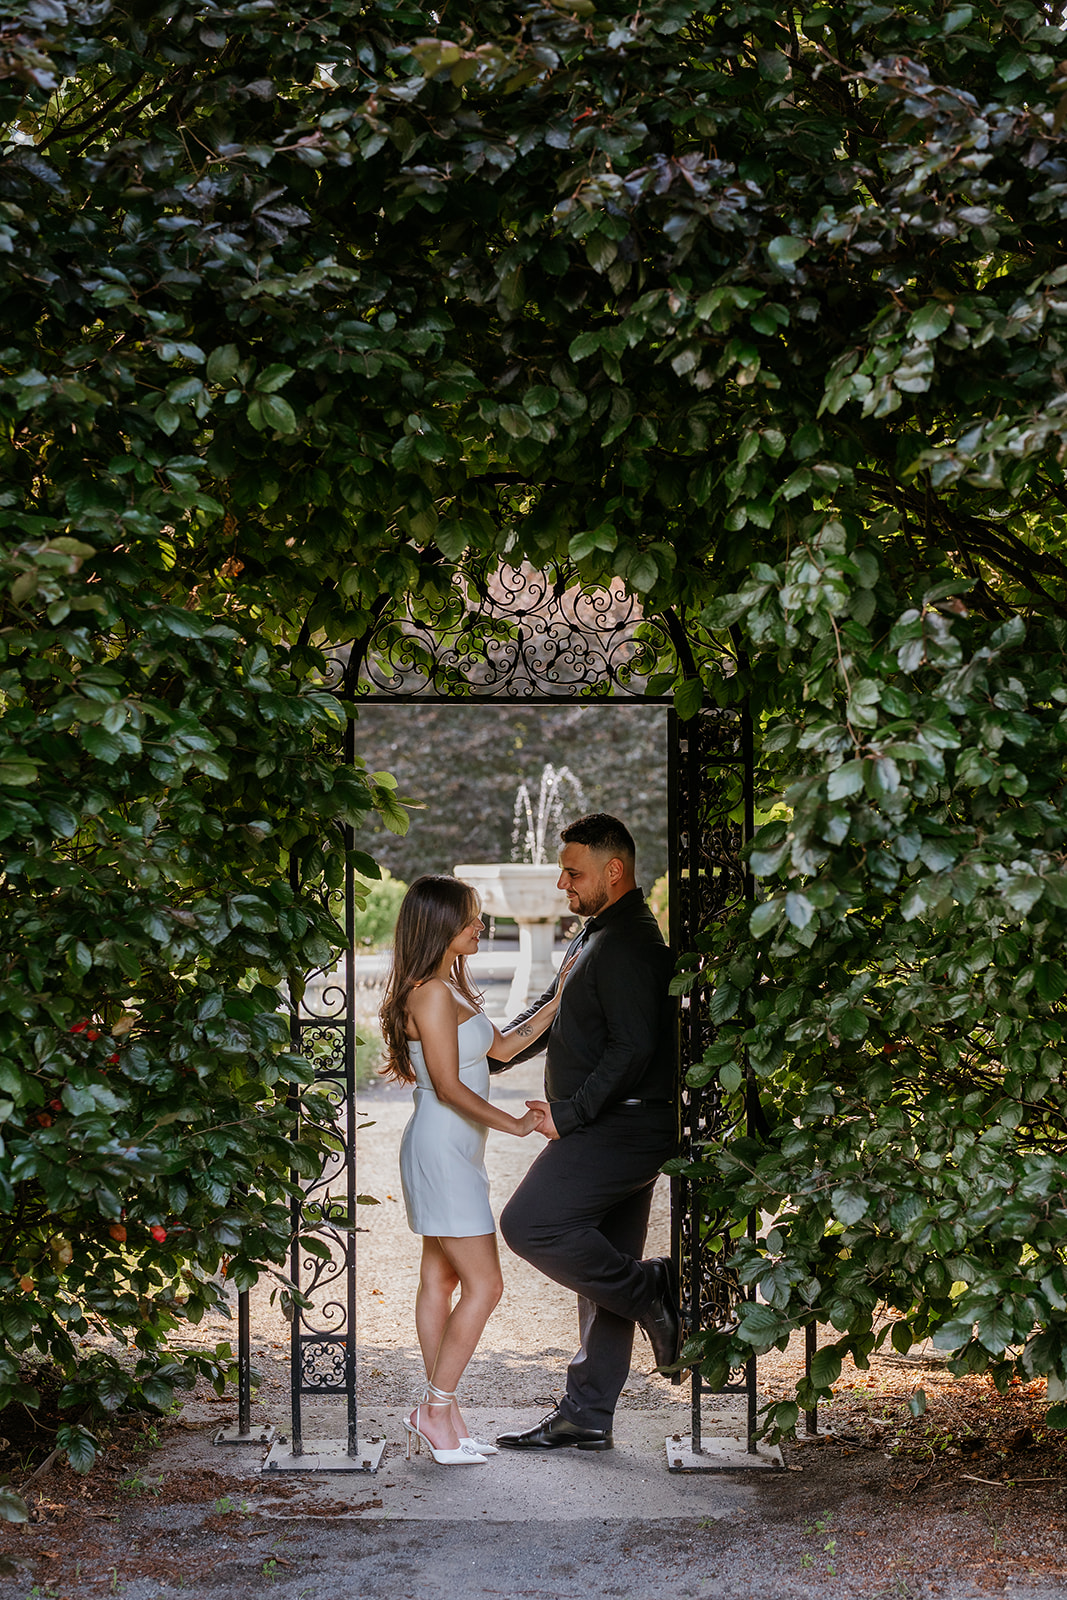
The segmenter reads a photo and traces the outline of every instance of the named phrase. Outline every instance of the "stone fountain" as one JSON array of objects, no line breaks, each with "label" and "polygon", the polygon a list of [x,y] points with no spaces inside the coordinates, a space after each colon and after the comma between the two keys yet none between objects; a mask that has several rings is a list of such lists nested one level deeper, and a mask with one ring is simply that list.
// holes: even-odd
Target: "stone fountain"
[{"label": "stone fountain", "polygon": [[519,955],[507,1003],[508,1016],[514,1015],[550,986],[555,974],[552,958],[556,921],[570,913],[565,894],[557,888],[558,867],[548,854],[563,822],[564,805],[560,786],[569,785],[575,810],[580,813],[585,803],[581,784],[568,767],[556,769],[549,763],[542,772],[536,806],[525,783],[520,784],[516,797],[512,840],[514,853],[527,856],[507,863],[480,863],[455,865],[454,876],[477,889],[484,914],[514,918],[519,930]]}]

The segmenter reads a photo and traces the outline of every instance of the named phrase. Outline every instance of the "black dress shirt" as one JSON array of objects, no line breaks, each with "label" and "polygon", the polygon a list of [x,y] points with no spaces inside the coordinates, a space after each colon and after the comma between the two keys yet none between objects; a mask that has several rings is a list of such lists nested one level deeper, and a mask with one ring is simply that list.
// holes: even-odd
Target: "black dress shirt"
[{"label": "black dress shirt", "polygon": [[[514,1059],[521,1061],[547,1048],[545,1089],[557,1131],[561,1137],[590,1122],[619,1101],[632,1098],[673,1101],[676,1093],[677,1058],[673,1001],[667,992],[674,961],[640,889],[635,888],[591,918],[569,949],[578,949],[577,961],[565,981],[559,1009],[547,1033]],[[509,1025],[509,1031],[546,1003],[555,993],[559,979]]]}]

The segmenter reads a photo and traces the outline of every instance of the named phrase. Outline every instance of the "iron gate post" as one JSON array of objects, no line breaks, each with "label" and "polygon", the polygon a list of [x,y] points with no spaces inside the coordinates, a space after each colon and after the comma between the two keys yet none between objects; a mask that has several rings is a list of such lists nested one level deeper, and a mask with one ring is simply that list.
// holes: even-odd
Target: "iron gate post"
[{"label": "iron gate post", "polygon": [[[812,1364],[817,1348],[817,1324],[813,1321],[805,1326],[805,1376],[810,1382]],[[819,1432],[818,1419],[818,1409],[817,1403],[805,1412],[805,1435],[810,1436],[817,1436]]]},{"label": "iron gate post", "polygon": [[275,1438],[276,1430],[271,1424],[262,1424],[254,1428],[251,1419],[251,1321],[249,1291],[244,1289],[238,1293],[238,1421],[236,1427],[230,1426],[220,1429],[211,1441],[216,1445],[246,1444],[269,1445]]},{"label": "iron gate post", "polygon": [[[352,863],[354,831],[347,823],[339,830],[344,853],[343,890],[344,953],[341,967],[343,982],[341,1016],[302,1014],[301,1002],[291,1005],[291,1040],[294,1053],[307,1053],[309,1038],[328,1035],[332,1046],[316,1079],[332,1093],[337,1117],[329,1132],[341,1141],[339,1162],[328,1152],[319,1177],[303,1185],[294,1172],[295,1190],[291,1204],[292,1238],[290,1271],[293,1293],[290,1341],[291,1437],[271,1447],[263,1471],[377,1471],[385,1441],[359,1439],[357,1385],[357,1111],[356,1107],[357,1043],[354,874]],[[308,1290],[313,1290],[322,1278],[331,1283],[343,1272],[343,1301],[331,1301],[320,1313],[328,1322],[343,1311],[343,1326],[313,1327],[307,1322],[314,1306],[304,1307],[302,1238],[313,1233],[330,1244],[330,1263],[313,1267]],[[346,1417],[345,1440],[305,1438],[301,1401],[308,1396],[344,1396]],[[343,748],[345,764],[354,763],[354,726],[346,717]],[[343,1176],[343,1200],[332,1194],[332,1180]],[[305,1113],[301,1095],[293,1097],[296,1117]]]},{"label": "iron gate post", "polygon": [[[755,830],[754,730],[747,702],[738,710],[705,709],[684,723],[672,711],[669,721],[670,885],[671,943],[677,954],[695,951],[698,934],[718,917],[754,899],[753,874],[742,863],[742,852]],[[758,1399],[756,1361],[753,1355],[716,1390],[709,1388],[696,1365],[691,1370],[691,1436],[666,1440],[668,1469],[675,1472],[709,1472],[781,1466],[780,1451],[757,1445]],[[733,1279],[716,1265],[729,1255],[730,1227],[728,1219],[707,1212],[699,1183],[686,1177],[674,1179],[674,1223],[671,1240],[681,1280],[683,1324],[689,1334],[730,1320],[730,1305],[743,1295]],[[746,1058],[741,1107],[714,1082],[688,1091],[683,1078],[679,1103],[682,1154],[696,1160],[704,1142],[728,1136],[738,1120],[746,1133],[754,1133],[758,1122],[758,1100],[753,1072]],[[681,1069],[700,1063],[715,1034],[707,1009],[707,985],[698,982],[682,999],[679,1020]],[[744,1396],[744,1437],[703,1437],[701,1398],[712,1393]],[[759,1216],[751,1210],[745,1220],[749,1237],[756,1237]],[[748,1289],[742,1297],[754,1300],[755,1289]]]},{"label": "iron gate post", "polygon": [[[356,1056],[357,1052],[356,1005],[354,873],[351,865],[355,833],[347,823],[342,830],[345,853],[344,887],[345,891],[345,1062],[345,1263],[346,1313],[344,1367],[347,1414],[347,1453],[353,1461],[359,1455],[357,1391],[356,1301],[357,1275],[356,1242],[356,1123]],[[345,759],[350,765],[354,759],[354,723],[347,718],[345,730]]]}]

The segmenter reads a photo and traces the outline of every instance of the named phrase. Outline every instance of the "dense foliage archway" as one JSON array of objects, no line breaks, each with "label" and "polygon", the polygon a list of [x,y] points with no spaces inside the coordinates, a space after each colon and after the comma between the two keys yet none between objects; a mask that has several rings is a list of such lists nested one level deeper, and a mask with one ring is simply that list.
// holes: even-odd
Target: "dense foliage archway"
[{"label": "dense foliage archway", "polygon": [[[1063,689],[1063,34],[1057,9],[1014,3],[853,7],[549,5],[371,3],[98,5],[34,0],[2,7],[0,221],[3,588],[4,979],[2,1045],[12,1224],[1,1292],[10,1397],[21,1350],[40,1337],[62,1361],[89,1310],[151,1345],[203,1301],[202,1275],[232,1250],[241,1264],[276,1252],[270,1208],[285,1192],[284,1114],[270,1083],[306,1072],[277,1035],[277,979],[295,951],[315,960],[337,934],[311,887],[287,899],[294,855],[308,885],[339,870],[316,844],[332,819],[401,813],[387,781],[331,763],[315,741],[332,713],[315,688],[319,643],[369,628],[384,597],[436,606],[466,548],[545,561],[558,554],[719,631],[744,669],[712,692],[747,693],[762,724],[768,803],[785,789],[790,810],[759,839],[753,863],[771,895],[749,925],[709,929],[701,957],[723,1034],[703,1071],[733,1093],[749,1063],[761,1078],[770,1140],[708,1156],[724,1207],[786,1209],[778,1228],[737,1258],[766,1300],[699,1347],[708,1371],[816,1316],[840,1331],[816,1377],[828,1382],[842,1350],[869,1351],[876,1304],[895,1305],[897,1344],[930,1330],[968,1364],[1065,1373],[1061,1060],[1064,825],[1060,786]],[[684,650],[660,663],[685,713],[700,701],[701,661]],[[251,1149],[275,1152],[265,1202],[242,1197]],[[115,1294],[92,1303],[90,1285],[114,1272]]]}]

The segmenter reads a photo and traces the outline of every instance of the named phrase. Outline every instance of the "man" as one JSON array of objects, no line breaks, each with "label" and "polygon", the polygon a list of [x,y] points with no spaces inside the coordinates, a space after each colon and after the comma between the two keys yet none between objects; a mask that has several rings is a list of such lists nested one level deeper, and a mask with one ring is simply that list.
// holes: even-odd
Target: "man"
[{"label": "man", "polygon": [[[573,911],[590,919],[570,948],[558,1012],[547,1035],[546,1100],[526,1103],[542,1111],[547,1143],[502,1213],[501,1230],[511,1250],[578,1295],[581,1348],[568,1368],[565,1394],[556,1411],[525,1432],[504,1434],[497,1441],[504,1448],[540,1451],[570,1446],[588,1450],[611,1450],[614,1408],[629,1372],[635,1321],[649,1336],[657,1366],[677,1360],[680,1330],[673,1276],[668,1260],[641,1260],[655,1178],[676,1147],[676,1054],[669,984],[673,961],[635,879],[635,843],[623,823],[599,812],[563,828],[559,883]],[[557,982],[513,1023],[511,1030],[555,994]],[[546,1047],[543,1039],[526,1052],[527,1057]]]}]

